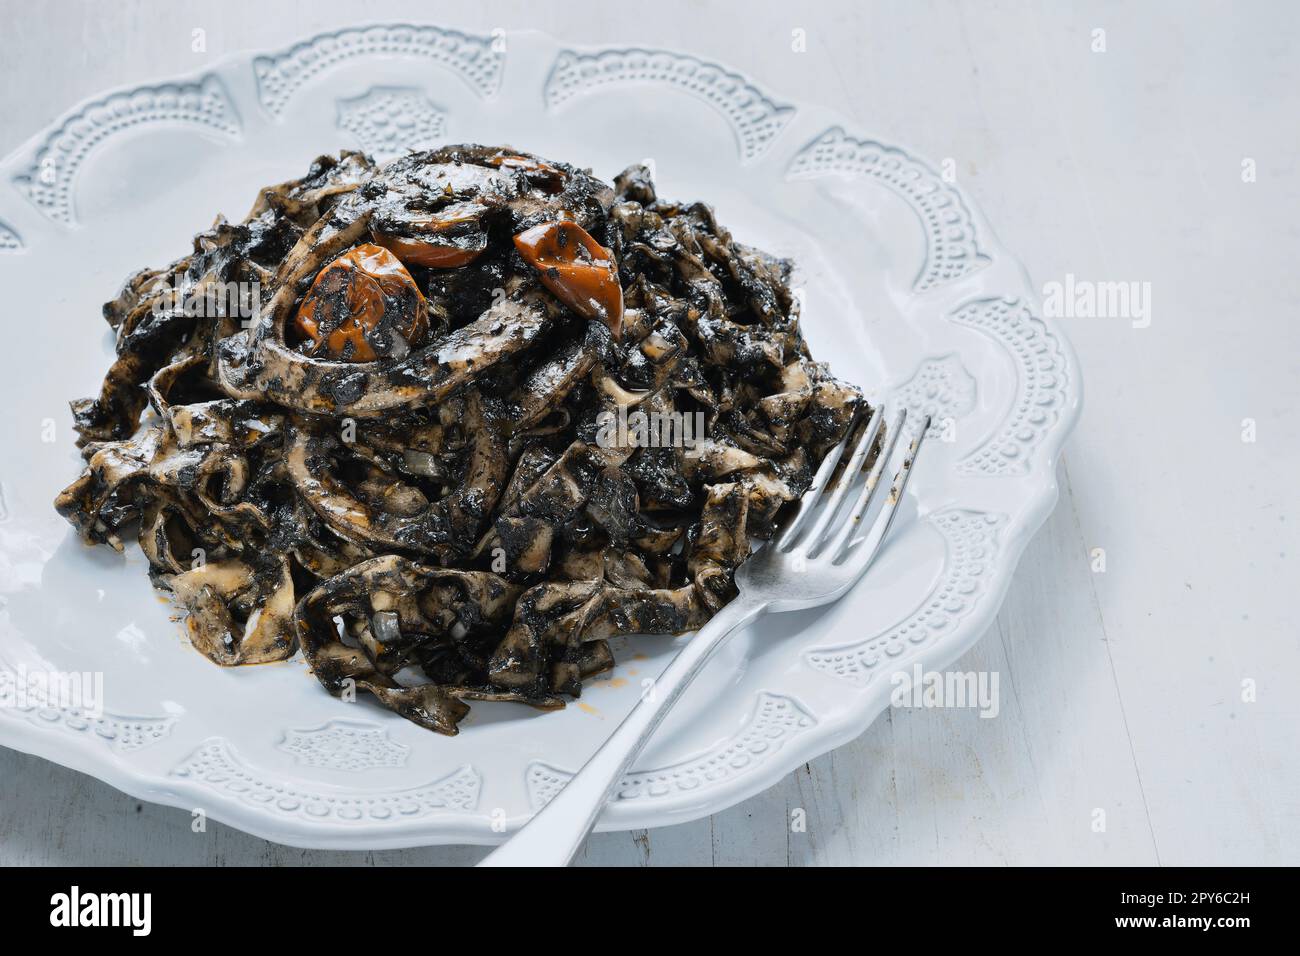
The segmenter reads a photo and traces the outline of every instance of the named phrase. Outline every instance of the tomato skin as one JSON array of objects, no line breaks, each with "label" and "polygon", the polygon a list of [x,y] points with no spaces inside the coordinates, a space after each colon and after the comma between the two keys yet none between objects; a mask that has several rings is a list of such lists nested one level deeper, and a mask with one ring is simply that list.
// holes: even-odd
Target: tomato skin
[{"label": "tomato skin", "polygon": [[394,334],[400,335],[410,347],[418,347],[428,333],[427,303],[407,269],[392,252],[378,245],[367,243],[357,246],[328,263],[317,275],[299,307],[295,320],[296,327],[313,345],[310,352],[348,361],[363,362],[375,361],[389,349],[382,346]]},{"label": "tomato skin", "polygon": [[482,226],[483,217],[489,212],[489,207],[474,201],[465,201],[452,204],[430,213],[406,214],[400,222],[377,226],[372,231],[375,243],[391,251],[403,264],[442,269],[455,268],[471,263],[486,251],[487,235]]},{"label": "tomato skin", "polygon": [[579,315],[603,322],[618,339],[621,335],[623,312],[623,296],[612,254],[574,221],[558,220],[536,226],[516,235],[513,241],[521,256],[536,270],[547,289]]},{"label": "tomato skin", "polygon": [[487,160],[488,164],[500,168],[516,170],[524,173],[533,183],[549,193],[555,193],[561,190],[567,177],[562,171],[547,163],[537,159],[509,153],[503,151]]},{"label": "tomato skin", "polygon": [[436,244],[419,238],[382,235],[376,237],[377,244],[389,250],[404,264],[422,266],[430,268],[454,268],[469,264],[479,257],[484,250]]}]

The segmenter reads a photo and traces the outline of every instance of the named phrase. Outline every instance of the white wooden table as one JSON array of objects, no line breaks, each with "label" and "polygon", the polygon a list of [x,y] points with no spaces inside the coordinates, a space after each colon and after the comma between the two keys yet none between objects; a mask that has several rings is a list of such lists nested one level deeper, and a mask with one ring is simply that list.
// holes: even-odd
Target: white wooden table
[{"label": "white wooden table", "polygon": [[[1072,863],[1300,863],[1300,631],[1296,611],[1300,507],[1300,9],[1291,3],[1209,4],[835,3],[808,9],[786,2],[731,4],[657,0],[633,21],[625,3],[477,2],[367,6],[368,18],[429,20],[477,32],[534,27],[579,41],[680,48],[730,64],[787,96],[822,100],[851,116],[858,127],[954,167],[1038,283],[1078,279],[1151,283],[1150,327],[1122,319],[1065,319],[1086,377],[1086,410],[1060,470],[1062,503],[1027,553],[996,626],[956,669],[999,671],[1003,699],[999,719],[981,720],[975,710],[891,710],[854,743],[803,767],[771,791],[707,820],[665,829],[593,837],[583,863],[645,865]],[[356,4],[93,2],[30,3],[0,0],[0,64],[4,103],[0,155],[87,94],[192,70],[236,48],[280,46],[351,20]],[[187,812],[141,804],[105,785],[28,756],[0,750],[0,864],[474,863],[486,850],[462,847],[371,853],[306,852],[266,843],[216,824],[194,835]],[[790,832],[793,809],[806,811],[806,832]],[[792,30],[805,30],[807,53],[792,52]],[[191,50],[193,29],[206,30],[206,53]]]}]

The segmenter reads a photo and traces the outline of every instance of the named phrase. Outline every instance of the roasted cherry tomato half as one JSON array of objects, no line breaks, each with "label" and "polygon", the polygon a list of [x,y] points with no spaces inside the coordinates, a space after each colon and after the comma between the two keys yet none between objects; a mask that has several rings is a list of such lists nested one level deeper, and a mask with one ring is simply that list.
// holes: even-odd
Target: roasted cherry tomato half
[{"label": "roasted cherry tomato half", "polygon": [[385,235],[376,235],[376,242],[391,252],[404,264],[422,266],[430,268],[456,268],[473,262],[483,252],[483,248],[476,248],[442,244],[422,238]]},{"label": "roasted cherry tomato half", "polygon": [[608,326],[616,338],[620,338],[623,314],[623,298],[616,267],[611,254],[578,224],[569,220],[558,220],[533,227],[514,236],[514,244],[526,262],[537,270],[544,285],[558,298],[578,314],[590,319],[596,319]]},{"label": "roasted cherry tomato half", "polygon": [[428,332],[427,303],[408,271],[393,253],[379,246],[367,243],[358,246],[330,262],[320,271],[298,309],[296,320],[297,329],[313,344],[312,353],[349,361],[364,362],[421,345]]},{"label": "roasted cherry tomato half", "polygon": [[399,229],[390,232],[381,227],[373,230],[376,243],[393,252],[402,263],[433,268],[455,268],[471,263],[486,250],[487,234],[482,225],[482,219],[489,209],[480,203],[468,201],[451,205],[432,213],[419,214],[403,218]]},{"label": "roasted cherry tomato half", "polygon": [[547,192],[554,193],[562,189],[567,177],[563,171],[540,160],[524,156],[501,152],[487,159],[488,164],[496,167],[517,170],[523,172],[533,185],[538,186]]}]

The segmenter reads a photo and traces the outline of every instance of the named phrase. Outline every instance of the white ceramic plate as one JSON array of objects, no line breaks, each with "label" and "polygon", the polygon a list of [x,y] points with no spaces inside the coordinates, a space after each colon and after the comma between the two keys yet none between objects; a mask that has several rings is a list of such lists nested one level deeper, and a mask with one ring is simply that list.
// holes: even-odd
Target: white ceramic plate
[{"label": "white ceramic plate", "polygon": [[0,275],[7,305],[0,379],[0,668],[103,673],[106,710],[99,720],[60,706],[0,706],[0,742],[94,775],[140,798],[197,810],[269,840],[309,847],[372,848],[495,840],[519,826],[592,751],[676,650],[671,638],[617,641],[618,670],[561,713],[540,714],[516,705],[477,703],[455,739],[428,733],[367,702],[345,704],[326,695],[300,662],[223,671],[188,646],[133,543],[124,556],[79,544],[50,501],[80,471],[66,401],[95,392],[111,358],[110,337],[98,310],[133,269],[172,261],[219,211],[242,218],[260,186],[302,174],[315,154],[356,146],[382,155],[434,141],[505,143],[591,167],[607,180],[631,162],[652,159],[661,196],[709,201],[738,238],[799,261],[807,338],[815,355],[871,394],[934,415],[939,424],[920,461],[888,546],[870,575],[842,602],[817,611],[768,617],[725,649],[677,707],[601,818],[601,830],[660,826],[715,813],[762,790],[802,763],[859,735],[887,705],[893,671],[948,666],[993,620],[1023,547],[1056,503],[1055,459],[1080,410],[1080,371],[1061,330],[1040,315],[1028,278],[965,196],[929,164],[814,105],[789,102],[725,68],[684,54],[624,48],[579,49],[533,33],[479,38],[437,28],[384,25],[345,30],[272,53],[235,56],[204,74],[104,95],[78,106],[0,165]]}]

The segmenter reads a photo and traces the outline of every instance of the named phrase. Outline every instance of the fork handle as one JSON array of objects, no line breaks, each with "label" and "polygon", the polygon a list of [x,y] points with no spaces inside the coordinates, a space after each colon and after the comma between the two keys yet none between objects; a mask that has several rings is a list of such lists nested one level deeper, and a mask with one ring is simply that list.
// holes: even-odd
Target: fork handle
[{"label": "fork handle", "polygon": [[768,606],[766,601],[747,600],[743,593],[725,606],[685,645],[616,730],[560,792],[513,837],[481,861],[479,866],[564,866],[573,858],[590,832],[615,787],[676,700],[701,670],[713,652],[741,627],[756,617]]}]

